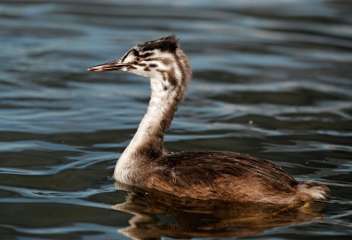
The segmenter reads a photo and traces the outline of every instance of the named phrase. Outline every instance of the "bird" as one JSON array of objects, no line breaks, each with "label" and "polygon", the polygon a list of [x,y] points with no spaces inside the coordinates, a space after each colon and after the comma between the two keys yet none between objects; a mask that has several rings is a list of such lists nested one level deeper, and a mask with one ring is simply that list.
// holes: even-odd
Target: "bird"
[{"label": "bird", "polygon": [[324,202],[328,199],[330,190],[327,186],[321,183],[309,181],[298,181],[281,168],[270,161],[239,153],[227,151],[194,151],[168,152],[164,146],[164,136],[166,131],[170,126],[178,105],[183,99],[188,85],[192,77],[191,65],[176,36],[171,35],[138,44],[129,49],[122,57],[109,62],[88,68],[90,72],[122,71],[145,77],[150,79],[151,94],[147,110],[134,136],[117,161],[114,172],[114,178],[118,183],[167,193],[177,197],[202,200],[218,200],[229,202],[278,205],[290,208],[303,208],[314,202]]}]

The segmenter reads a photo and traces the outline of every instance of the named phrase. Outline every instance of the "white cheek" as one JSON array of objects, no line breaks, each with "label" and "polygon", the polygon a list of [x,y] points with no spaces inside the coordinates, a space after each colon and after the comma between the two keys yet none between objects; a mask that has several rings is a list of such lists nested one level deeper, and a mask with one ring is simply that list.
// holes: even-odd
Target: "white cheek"
[{"label": "white cheek", "polygon": [[137,67],[136,69],[132,69],[128,70],[128,71],[137,75],[145,77],[150,77],[150,75],[151,77],[150,72],[144,71],[143,68],[142,68],[138,66]]}]

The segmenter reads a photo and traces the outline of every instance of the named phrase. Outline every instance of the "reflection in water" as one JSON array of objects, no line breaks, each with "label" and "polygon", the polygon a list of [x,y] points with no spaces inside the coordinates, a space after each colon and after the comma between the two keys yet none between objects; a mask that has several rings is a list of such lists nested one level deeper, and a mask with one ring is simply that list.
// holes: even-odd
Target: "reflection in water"
[{"label": "reflection in water", "polygon": [[320,219],[322,216],[319,212],[323,204],[317,204],[311,208],[303,211],[284,209],[274,205],[237,204],[215,201],[204,201],[188,199],[181,199],[174,196],[159,192],[151,191],[146,192],[140,189],[133,188],[118,184],[119,190],[123,190],[128,192],[125,202],[114,205],[113,209],[134,215],[129,221],[129,226],[125,228],[119,229],[119,232],[132,239],[159,239],[164,236],[178,238],[201,237],[239,237],[255,235],[263,231],[274,227]]}]

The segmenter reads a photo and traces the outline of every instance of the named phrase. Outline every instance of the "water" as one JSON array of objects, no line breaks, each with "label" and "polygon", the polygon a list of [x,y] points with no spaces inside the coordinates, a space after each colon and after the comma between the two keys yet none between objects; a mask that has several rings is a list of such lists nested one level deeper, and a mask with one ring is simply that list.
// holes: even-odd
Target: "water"
[{"label": "water", "polygon": [[[127,211],[120,206],[126,203],[126,192],[116,190],[111,176],[115,162],[133,134],[146,108],[149,90],[148,82],[144,79],[121,73],[94,74],[84,71],[88,67],[119,56],[133,44],[172,33],[176,34],[190,57],[194,71],[194,77],[185,102],[180,106],[172,127],[167,136],[167,147],[172,150],[228,150],[241,152],[272,160],[300,180],[310,179],[328,184],[332,191],[332,197],[323,215],[316,218],[285,222],[283,218],[275,224],[253,230],[245,224],[233,229],[231,224],[222,230],[232,232],[221,236],[250,236],[249,239],[350,239],[352,232],[352,161],[352,81],[352,5],[350,1],[336,0],[234,1],[164,1],[148,1],[147,6],[135,1],[11,1],[0,1],[0,152],[0,236],[4,239],[127,239],[126,228],[136,228],[144,236],[185,237],[176,230],[182,226],[199,237],[216,237],[216,231],[208,228],[208,235],[197,233],[196,226],[202,218],[198,213],[179,214],[175,223],[175,214],[151,211],[147,202],[137,198],[143,208]],[[147,216],[136,218],[131,212],[147,212]],[[158,203],[154,206],[160,210],[164,203]]]}]

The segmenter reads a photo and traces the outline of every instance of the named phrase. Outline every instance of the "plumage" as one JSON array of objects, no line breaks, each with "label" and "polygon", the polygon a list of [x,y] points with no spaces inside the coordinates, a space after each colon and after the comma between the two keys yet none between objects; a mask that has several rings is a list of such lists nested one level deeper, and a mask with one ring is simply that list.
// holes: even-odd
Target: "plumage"
[{"label": "plumage", "polygon": [[187,57],[179,45],[175,36],[169,36],[139,44],[129,50],[120,59],[88,69],[97,72],[116,70],[125,71],[150,78],[151,90],[151,97],[147,111],[141,122],[135,135],[120,157],[115,168],[114,177],[117,181],[128,185],[161,191],[180,197],[207,200],[217,200],[233,202],[267,203],[297,208],[315,201],[322,201],[327,199],[329,190],[326,186],[316,183],[298,182],[279,167],[269,161],[255,158],[247,155],[231,152],[190,152],[168,153],[165,149],[163,140],[165,131],[170,125],[178,104],[182,100],[191,77],[191,68]]},{"label": "plumage", "polygon": [[173,36],[169,36],[155,40],[151,41],[148,41],[142,44],[139,44],[138,47],[142,49],[141,50],[145,51],[158,49],[158,50],[162,51],[175,52],[175,51],[178,46],[177,40],[176,37],[172,35]]},{"label": "plumage", "polygon": [[228,201],[245,202],[271,202],[275,201],[278,204],[287,204],[287,199],[291,200],[298,184],[298,182],[281,169],[270,162],[265,160],[259,160],[250,156],[232,152],[181,152],[177,153],[170,153],[152,162],[150,168],[145,167],[146,173],[145,185],[149,188],[158,189],[162,191],[175,194],[182,197],[188,197],[205,200],[208,199],[220,199]]}]

